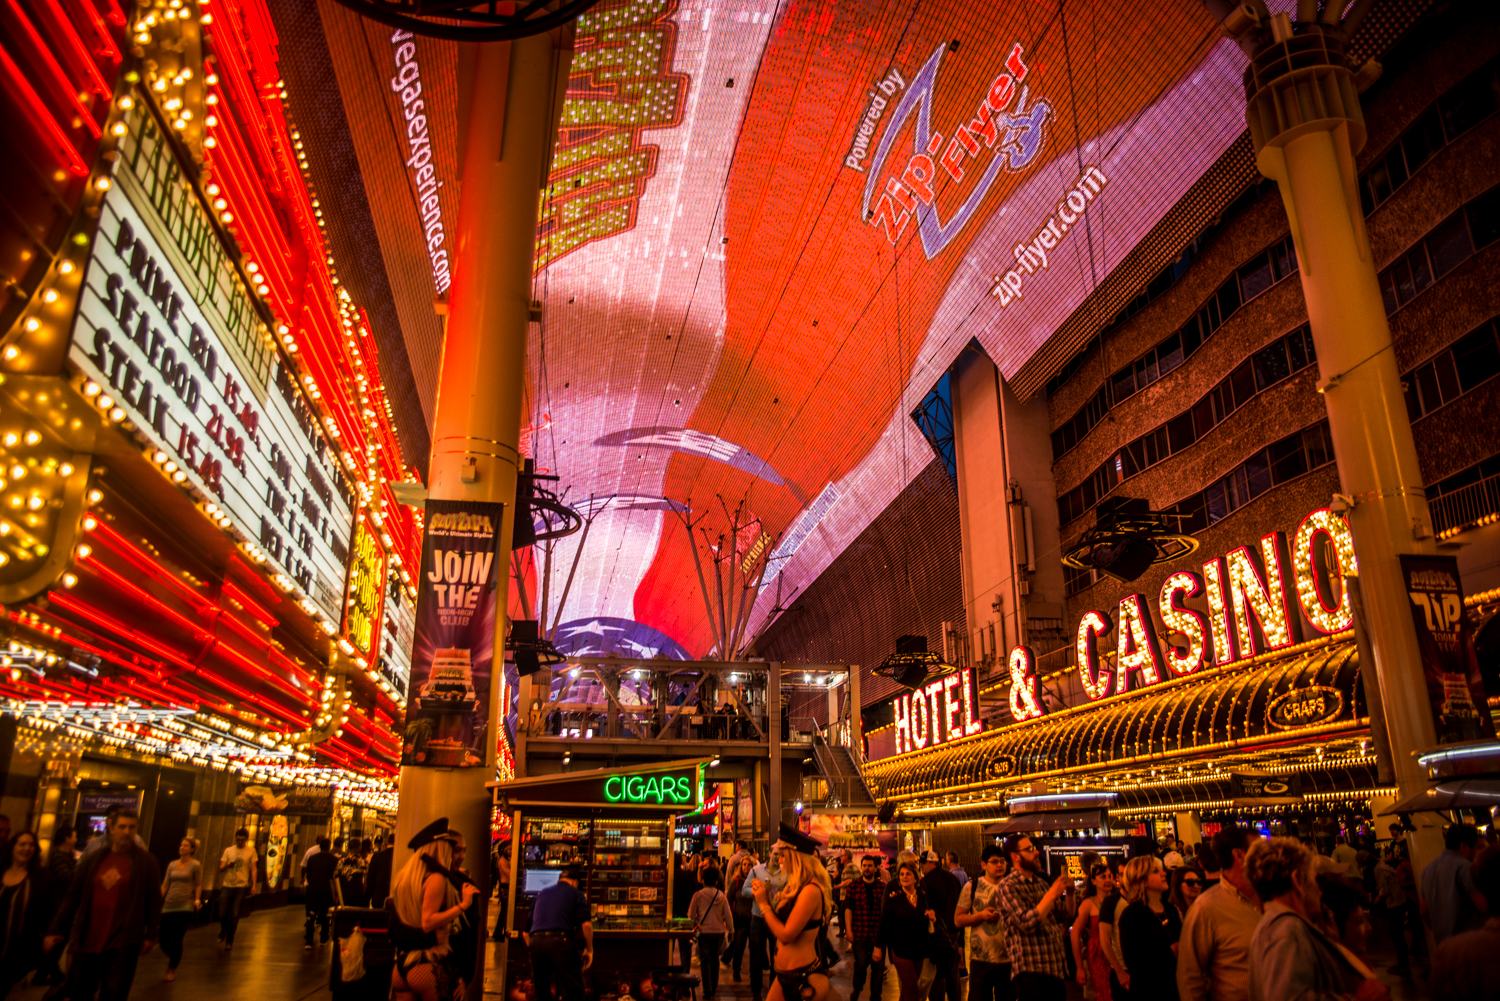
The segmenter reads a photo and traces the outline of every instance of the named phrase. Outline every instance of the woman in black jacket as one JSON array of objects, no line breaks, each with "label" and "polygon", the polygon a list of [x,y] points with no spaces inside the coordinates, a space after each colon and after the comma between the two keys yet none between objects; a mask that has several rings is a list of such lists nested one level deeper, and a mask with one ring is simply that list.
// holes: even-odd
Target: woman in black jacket
[{"label": "woman in black jacket", "polygon": [[42,937],[56,910],[56,902],[48,870],[42,866],[37,838],[31,831],[22,831],[4,849],[4,868],[0,875],[0,997],[4,997],[13,986],[39,965],[42,958]]},{"label": "woman in black jacket", "polygon": [[1129,998],[1144,1001],[1176,1001],[1179,997],[1176,980],[1177,950],[1183,920],[1173,904],[1166,899],[1167,879],[1160,860],[1148,855],[1129,860],[1126,866],[1126,898],[1130,902],[1119,918],[1119,934],[1122,957],[1129,974]]},{"label": "woman in black jacket", "polygon": [[929,940],[935,916],[920,885],[915,862],[908,861],[900,864],[897,870],[898,886],[890,891],[885,900],[871,958],[877,964],[881,964],[888,949],[900,984],[900,1001],[920,1001],[921,995],[918,985],[922,964],[929,954]]}]

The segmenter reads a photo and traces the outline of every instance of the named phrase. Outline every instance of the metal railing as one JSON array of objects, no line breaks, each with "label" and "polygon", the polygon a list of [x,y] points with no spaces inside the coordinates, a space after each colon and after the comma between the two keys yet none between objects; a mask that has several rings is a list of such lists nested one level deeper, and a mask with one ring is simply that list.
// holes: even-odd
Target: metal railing
[{"label": "metal railing", "polygon": [[1429,508],[1435,533],[1440,537],[1450,537],[1468,527],[1500,520],[1500,473],[1429,500]]}]

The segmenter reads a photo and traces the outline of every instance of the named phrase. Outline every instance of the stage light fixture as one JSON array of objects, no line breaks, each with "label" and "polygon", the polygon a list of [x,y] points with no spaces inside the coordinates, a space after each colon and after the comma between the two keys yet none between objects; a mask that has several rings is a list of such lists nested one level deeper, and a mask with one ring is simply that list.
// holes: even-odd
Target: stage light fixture
[{"label": "stage light fixture", "polygon": [[[1190,554],[1198,549],[1198,539],[1180,530],[1182,515],[1150,510],[1147,500],[1138,498],[1112,497],[1100,502],[1096,509],[1096,524],[1062,558],[1063,565],[1083,570],[1095,570],[1121,582],[1129,582],[1143,575],[1151,566],[1172,561]],[[1175,519],[1178,523],[1177,531],[1170,528],[1166,522]]]}]

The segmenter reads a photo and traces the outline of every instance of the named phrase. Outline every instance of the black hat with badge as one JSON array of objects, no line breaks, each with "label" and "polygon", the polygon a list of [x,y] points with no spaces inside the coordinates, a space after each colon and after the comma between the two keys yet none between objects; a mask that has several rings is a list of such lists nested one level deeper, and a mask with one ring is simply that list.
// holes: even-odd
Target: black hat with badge
[{"label": "black hat with badge", "polygon": [[819,845],[812,837],[783,822],[779,826],[779,838],[773,847],[787,848],[805,855],[816,855]]},{"label": "black hat with badge", "polygon": [[451,842],[455,840],[455,834],[449,830],[448,818],[442,816],[419,831],[408,843],[408,849],[413,850],[418,850],[436,841],[443,840]]}]

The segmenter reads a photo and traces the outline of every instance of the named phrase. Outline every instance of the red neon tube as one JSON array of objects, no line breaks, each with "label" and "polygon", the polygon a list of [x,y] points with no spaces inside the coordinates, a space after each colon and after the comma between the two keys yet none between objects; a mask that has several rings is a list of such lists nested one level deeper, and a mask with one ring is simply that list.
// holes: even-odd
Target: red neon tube
[{"label": "red neon tube", "polygon": [[60,162],[75,176],[87,176],[89,170],[80,153],[60,128],[40,97],[32,87],[4,47],[0,47],[0,72],[5,78],[12,96],[46,148]]}]

